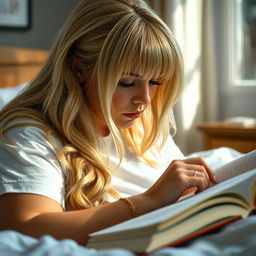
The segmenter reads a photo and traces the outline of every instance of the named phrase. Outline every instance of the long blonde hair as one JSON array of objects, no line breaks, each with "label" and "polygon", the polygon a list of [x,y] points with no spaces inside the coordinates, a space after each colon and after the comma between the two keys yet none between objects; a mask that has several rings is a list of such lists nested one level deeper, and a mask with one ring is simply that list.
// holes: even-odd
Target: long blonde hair
[{"label": "long blonde hair", "polygon": [[[120,155],[120,163],[124,155],[123,140],[134,153],[150,161],[146,156],[147,151],[160,139],[165,142],[170,130],[170,126],[175,129],[175,125],[172,116],[172,108],[179,97],[182,90],[183,76],[182,61],[178,46],[170,30],[154,12],[141,0],[81,0],[58,35],[53,46],[48,59],[38,76],[22,94],[17,97],[2,110],[0,117],[0,135],[3,140],[9,121],[19,117],[39,121],[46,134],[55,136],[64,146],[58,150],[58,158],[69,171],[68,186],[66,199],[71,206],[76,209],[93,207],[104,202],[104,196],[107,192],[118,198],[117,194],[111,187],[111,174],[99,149],[98,135],[93,121],[93,116],[86,101],[83,89],[72,69],[71,65],[72,59],[76,61],[85,74],[96,77],[98,96],[102,112]],[[113,93],[123,72],[129,72],[134,65],[144,76],[160,78],[162,84],[158,89],[149,107],[131,128],[122,130],[117,128],[111,116],[111,106]]]}]

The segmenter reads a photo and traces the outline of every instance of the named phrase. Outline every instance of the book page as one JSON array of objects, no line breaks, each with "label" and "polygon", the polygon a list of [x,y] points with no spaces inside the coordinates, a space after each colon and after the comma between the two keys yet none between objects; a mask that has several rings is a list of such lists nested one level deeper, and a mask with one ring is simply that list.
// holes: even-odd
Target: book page
[{"label": "book page", "polygon": [[217,182],[221,182],[248,171],[256,168],[256,150],[254,150],[228,163],[214,170],[215,178]]}]

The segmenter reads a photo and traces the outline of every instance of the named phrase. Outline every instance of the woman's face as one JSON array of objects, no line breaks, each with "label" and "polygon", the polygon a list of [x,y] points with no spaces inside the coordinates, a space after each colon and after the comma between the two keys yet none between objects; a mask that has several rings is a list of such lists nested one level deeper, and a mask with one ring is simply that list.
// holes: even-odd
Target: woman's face
[{"label": "woman's face", "polygon": [[160,84],[159,81],[152,78],[148,79],[144,77],[136,72],[131,72],[129,73],[123,74],[118,84],[115,92],[113,96],[112,105],[112,117],[115,123],[118,128],[123,129],[131,127],[136,119],[140,117],[143,112],[150,104],[156,92],[157,88]]},{"label": "woman's face", "polygon": [[[128,73],[124,73],[120,79],[115,92],[114,91],[112,102],[112,118],[116,125],[119,129],[123,129],[130,128],[133,124],[135,120],[141,116],[143,112],[150,104],[155,94],[158,87],[161,83],[156,79],[152,78],[148,79],[139,74],[136,71]],[[109,132],[107,125],[102,114],[98,100],[95,103],[95,99],[97,99],[96,92],[93,92],[94,95],[90,95],[87,99],[90,106],[97,120],[95,120],[98,127],[103,136],[106,136]],[[96,86],[92,86],[92,88],[96,88]]]}]

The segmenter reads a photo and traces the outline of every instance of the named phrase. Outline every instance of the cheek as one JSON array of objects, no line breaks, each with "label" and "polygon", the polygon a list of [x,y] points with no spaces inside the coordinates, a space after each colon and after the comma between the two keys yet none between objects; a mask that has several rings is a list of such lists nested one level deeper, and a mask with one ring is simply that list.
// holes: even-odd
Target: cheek
[{"label": "cheek", "polygon": [[128,98],[126,93],[124,93],[121,91],[118,90],[114,93],[112,101],[112,107],[115,109],[113,110],[118,109],[125,105]]},{"label": "cheek", "polygon": [[158,88],[156,87],[158,86],[153,86],[150,90],[150,96],[151,100],[152,100]]}]

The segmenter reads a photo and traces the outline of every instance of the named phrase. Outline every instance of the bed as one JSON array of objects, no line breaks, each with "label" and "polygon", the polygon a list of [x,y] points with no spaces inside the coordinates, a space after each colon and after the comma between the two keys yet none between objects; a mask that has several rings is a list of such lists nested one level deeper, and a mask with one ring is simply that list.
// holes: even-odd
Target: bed
[{"label": "bed", "polygon": [[[219,230],[201,237],[195,239],[181,246],[177,247],[162,248],[148,255],[153,256],[201,256],[205,255],[209,256],[246,255],[256,255],[256,217],[252,216],[244,220],[240,220],[230,224]],[[44,236],[39,239],[32,238],[11,230],[0,231],[0,256],[19,256],[23,255],[36,256],[50,255],[54,256],[61,255],[61,256],[70,255],[76,256],[80,255],[101,256],[105,255],[118,256],[131,256],[135,255],[133,252],[122,249],[95,250],[86,248],[69,239],[58,241],[50,236]],[[28,49],[5,47],[0,47],[0,99],[2,106],[18,94],[20,90],[24,88],[29,81],[35,77],[48,56],[48,50]],[[189,156],[203,156],[210,166],[214,168],[239,156],[240,152],[227,148],[219,148],[213,150],[198,152]]]},{"label": "bed", "polygon": [[11,100],[17,93],[27,85],[27,82],[32,80],[36,75],[39,71],[46,59],[48,55],[48,50],[30,49],[22,48],[4,47],[0,47],[0,89],[1,87],[0,96],[0,108],[4,107],[4,104]]}]

